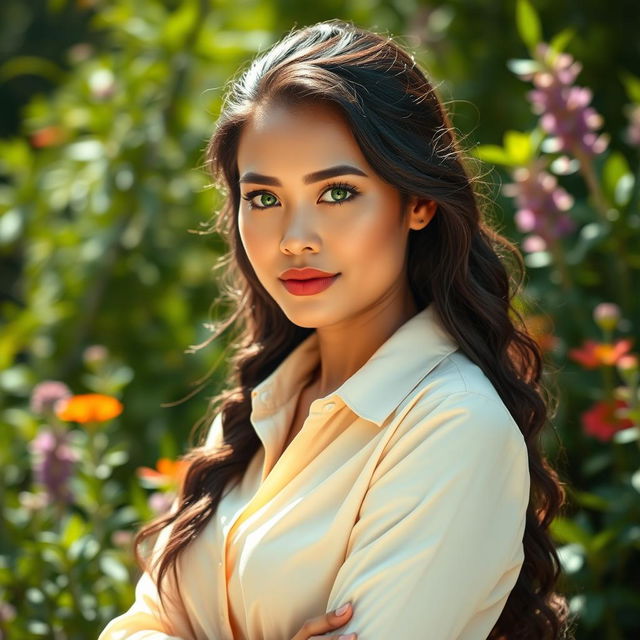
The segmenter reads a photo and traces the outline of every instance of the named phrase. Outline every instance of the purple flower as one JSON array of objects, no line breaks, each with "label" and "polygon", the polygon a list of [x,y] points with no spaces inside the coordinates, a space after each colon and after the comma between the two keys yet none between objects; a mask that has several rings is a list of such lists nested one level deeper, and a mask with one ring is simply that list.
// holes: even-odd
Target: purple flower
[{"label": "purple flower", "polygon": [[172,491],[164,492],[157,491],[150,494],[148,498],[148,505],[155,515],[159,515],[167,513],[176,497],[176,493]]},{"label": "purple flower", "polygon": [[[515,224],[522,233],[534,233],[538,238],[533,245],[538,246],[550,244],[557,238],[570,234],[575,230],[577,224],[564,212],[573,207],[574,199],[568,192],[558,185],[556,177],[544,170],[543,160],[539,158],[526,167],[519,167],[513,171],[514,183],[510,183],[503,186],[503,193],[508,196],[516,198],[518,210],[515,215]],[[526,243],[525,248],[532,243]]]},{"label": "purple flower", "polygon": [[540,115],[540,126],[552,136],[546,143],[546,152],[570,152],[577,156],[585,154],[589,156],[600,154],[607,149],[609,138],[607,134],[596,135],[595,131],[603,125],[603,118],[591,107],[592,91],[587,87],[572,86],[583,66],[566,53],[555,54],[546,43],[538,43],[536,50],[536,56],[541,66],[541,70],[530,72],[522,72],[517,75],[525,80],[531,80],[536,88],[526,95],[532,103],[533,112]]},{"label": "purple flower", "polygon": [[629,120],[629,124],[624,134],[625,141],[631,146],[640,147],[640,104],[626,106],[625,112]]},{"label": "purple flower", "polygon": [[32,456],[32,469],[35,481],[44,487],[49,503],[58,502],[72,502],[73,496],[68,485],[77,456],[68,443],[68,433],[60,432],[44,427],[29,445]]},{"label": "purple flower", "polygon": [[40,383],[35,386],[31,394],[30,403],[31,410],[35,413],[42,416],[46,416],[54,411],[55,406],[58,401],[72,395],[71,390],[63,382],[51,380],[47,380]]}]

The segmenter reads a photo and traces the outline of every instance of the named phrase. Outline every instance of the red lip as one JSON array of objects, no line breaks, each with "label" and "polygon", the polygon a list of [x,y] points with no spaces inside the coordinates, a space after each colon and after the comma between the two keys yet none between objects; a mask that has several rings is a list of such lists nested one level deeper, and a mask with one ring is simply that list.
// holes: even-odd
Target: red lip
[{"label": "red lip", "polygon": [[338,274],[324,271],[309,267],[298,269],[294,268],[288,269],[281,273],[279,277],[282,280],[307,280],[317,278],[329,278]]},{"label": "red lip", "polygon": [[291,279],[281,280],[282,284],[288,291],[290,293],[297,296],[305,296],[318,294],[329,287],[338,279],[340,274],[336,274],[332,276],[317,278],[312,278],[303,280],[299,279]]}]

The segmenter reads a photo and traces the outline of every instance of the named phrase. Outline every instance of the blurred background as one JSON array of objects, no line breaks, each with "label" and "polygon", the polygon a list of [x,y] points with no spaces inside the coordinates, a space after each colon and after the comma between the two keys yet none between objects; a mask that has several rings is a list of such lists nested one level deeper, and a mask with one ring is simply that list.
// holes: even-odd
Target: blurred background
[{"label": "blurred background", "polygon": [[4,0],[0,6],[0,590],[0,638],[78,640],[96,637],[107,621],[130,607],[138,574],[130,544],[134,530],[170,505],[183,470],[180,459],[202,421],[209,399],[225,387],[227,334],[207,345],[212,325],[226,309],[214,303],[220,291],[213,266],[226,247],[209,229],[220,199],[203,167],[203,150],[218,115],[225,85],[254,56],[294,27],[338,17],[393,36],[416,55],[444,100],[477,176],[487,217],[522,250],[528,275],[517,305],[546,355],[545,383],[558,396],[557,409],[543,438],[545,451],[568,489],[566,510],[551,526],[565,572],[560,586],[578,620],[577,639],[624,640],[640,637],[640,411],[637,337],[640,332],[640,44],[636,1],[464,0],[324,0],[308,4],[284,0]]}]

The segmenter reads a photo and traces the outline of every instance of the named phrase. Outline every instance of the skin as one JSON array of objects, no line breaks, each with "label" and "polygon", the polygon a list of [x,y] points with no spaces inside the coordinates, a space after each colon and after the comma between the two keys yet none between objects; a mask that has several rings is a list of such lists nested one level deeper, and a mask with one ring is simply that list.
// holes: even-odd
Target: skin
[{"label": "skin", "polygon": [[[336,106],[314,103],[301,105],[274,103],[260,106],[244,128],[239,141],[238,166],[242,199],[237,215],[242,243],[259,281],[293,323],[299,326],[317,329],[321,365],[306,390],[307,398],[321,398],[331,393],[356,372],[395,331],[417,312],[406,273],[408,233],[424,228],[432,219],[438,206],[435,201],[413,197],[402,211],[399,190],[381,178],[366,161],[342,112]],[[341,274],[329,288],[315,295],[297,296],[288,292],[278,277],[285,269],[305,266]],[[308,174],[339,165],[353,165],[367,175],[341,175],[306,184],[302,178]],[[245,182],[242,177],[249,172],[270,176],[281,182],[276,186],[255,177]],[[359,194],[350,193],[345,188],[329,187],[334,182],[358,188]],[[255,208],[245,199],[252,191]]]}]

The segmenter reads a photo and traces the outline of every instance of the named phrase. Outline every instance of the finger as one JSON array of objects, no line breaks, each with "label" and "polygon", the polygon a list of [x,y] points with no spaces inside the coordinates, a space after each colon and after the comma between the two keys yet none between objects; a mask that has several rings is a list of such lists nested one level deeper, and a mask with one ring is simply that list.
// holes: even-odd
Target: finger
[{"label": "finger", "polygon": [[309,640],[315,634],[319,634],[324,633],[328,630],[345,624],[350,618],[352,614],[352,610],[351,603],[347,603],[347,608],[339,613],[340,609],[331,611],[306,621],[300,630],[292,640]]}]

